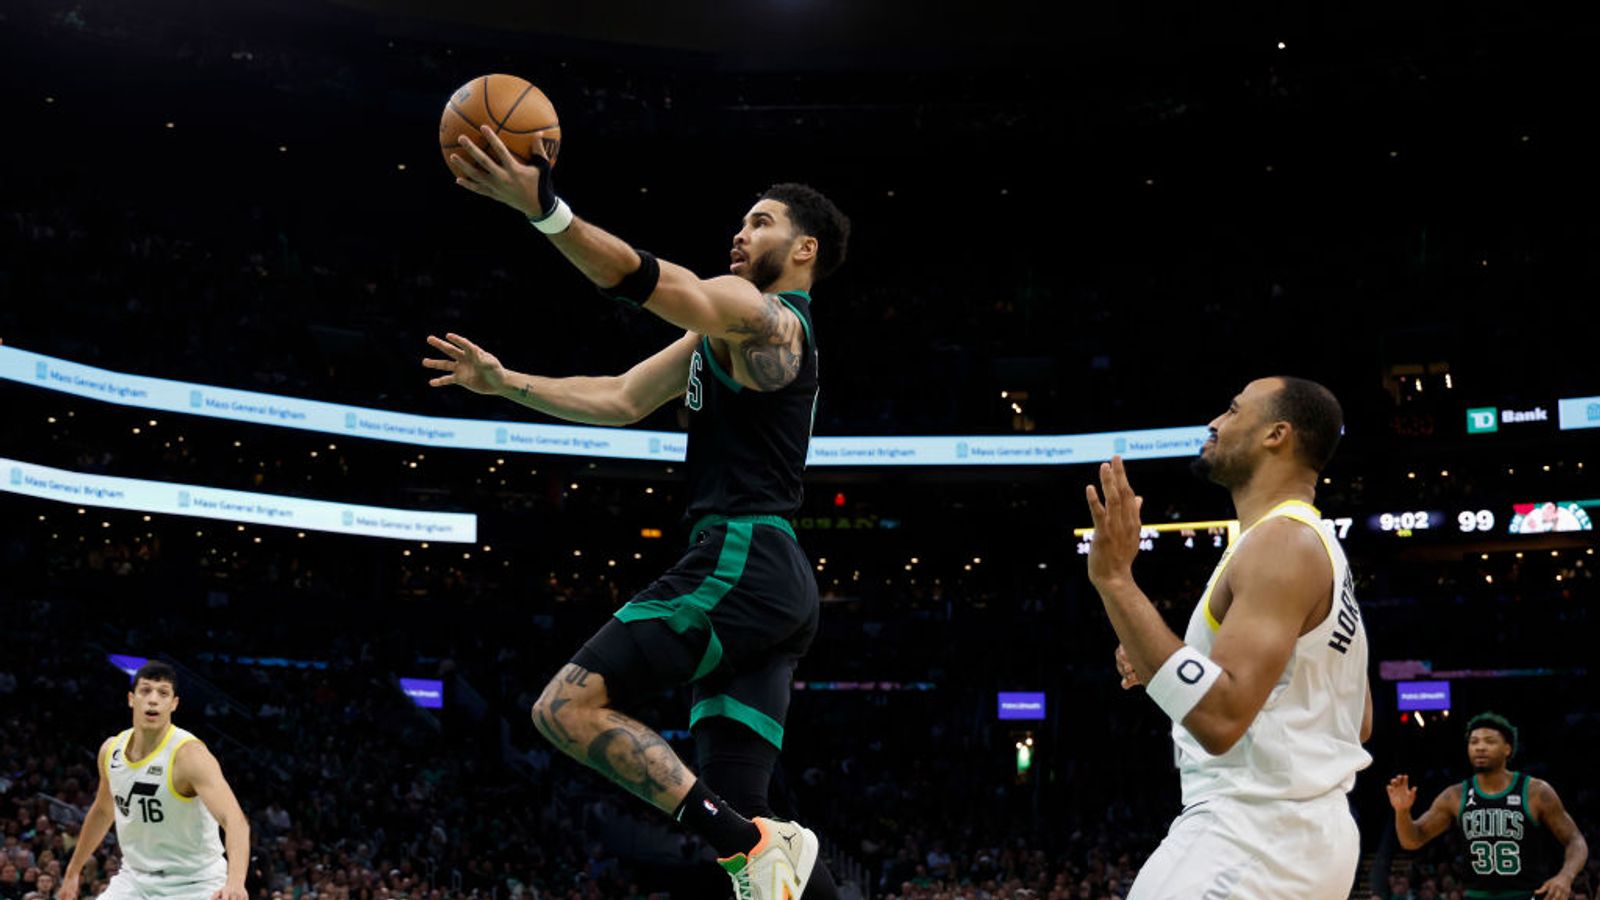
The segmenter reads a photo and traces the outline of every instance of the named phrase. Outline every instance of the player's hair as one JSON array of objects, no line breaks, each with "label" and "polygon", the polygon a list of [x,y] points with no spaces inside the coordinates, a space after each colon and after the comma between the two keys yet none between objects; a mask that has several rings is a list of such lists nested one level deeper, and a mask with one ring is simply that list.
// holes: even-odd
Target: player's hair
[{"label": "player's hair", "polygon": [[1502,734],[1514,751],[1518,745],[1518,732],[1514,725],[1505,717],[1490,711],[1485,711],[1475,716],[1468,722],[1465,734],[1469,740],[1473,731],[1482,728],[1494,729]]},{"label": "player's hair", "polygon": [[1337,399],[1329,389],[1316,382],[1292,376],[1278,376],[1283,385],[1273,399],[1270,417],[1287,422],[1294,428],[1297,448],[1301,458],[1318,472],[1322,471],[1332,459],[1344,430],[1342,409]]},{"label": "player's hair", "polygon": [[850,220],[825,195],[808,185],[796,183],[777,183],[768,188],[761,198],[775,200],[786,205],[791,219],[800,233],[814,237],[818,243],[817,259],[814,271],[818,280],[827,277],[845,261],[851,228]]},{"label": "player's hair", "polygon": [[141,679],[157,682],[164,682],[172,685],[174,695],[178,695],[178,675],[176,669],[168,663],[157,660],[151,660],[135,672],[132,683],[136,684]]}]

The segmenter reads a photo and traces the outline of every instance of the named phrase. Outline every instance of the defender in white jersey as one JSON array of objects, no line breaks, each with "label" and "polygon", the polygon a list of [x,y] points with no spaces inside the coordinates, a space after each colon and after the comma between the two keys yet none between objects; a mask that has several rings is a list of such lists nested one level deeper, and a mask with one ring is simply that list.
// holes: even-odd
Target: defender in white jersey
[{"label": "defender in white jersey", "polygon": [[1253,381],[1210,426],[1211,435],[1195,465],[1197,472],[1230,490],[1243,531],[1223,555],[1190,619],[1182,641],[1170,630],[1131,576],[1140,537],[1140,506],[1119,457],[1100,468],[1103,501],[1092,485],[1085,490],[1095,528],[1087,569],[1121,642],[1115,657],[1124,688],[1142,685],[1170,717],[1185,807],[1132,886],[1128,900],[1227,898],[1317,900],[1349,897],[1358,863],[1359,835],[1345,796],[1372,758],[1361,746],[1371,734],[1372,708],[1367,676],[1368,647],[1348,565],[1336,537],[1312,504],[1318,475],[1330,460],[1342,431],[1342,412],[1331,391],[1303,379],[1281,377]]},{"label": "defender in white jersey", "polygon": [[[128,699],[133,713],[132,727],[103,742],[97,760],[101,778],[96,798],[85,817],[74,852],[64,874],[58,900],[77,900],[83,868],[114,823],[123,864],[101,896],[102,900],[248,900],[244,885],[249,858],[249,825],[216,760],[198,738],[173,724],[170,717],[178,705],[176,671],[168,664],[152,661],[137,671]],[[219,823],[226,835],[226,853],[218,833]]]}]

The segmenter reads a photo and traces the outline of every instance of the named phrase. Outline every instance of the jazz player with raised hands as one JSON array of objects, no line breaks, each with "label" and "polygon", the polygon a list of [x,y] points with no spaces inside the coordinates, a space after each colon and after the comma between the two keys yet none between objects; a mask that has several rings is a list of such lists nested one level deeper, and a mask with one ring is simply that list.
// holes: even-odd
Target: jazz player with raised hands
[{"label": "jazz player with raised hands", "polygon": [[[772,817],[767,793],[783,740],[794,669],[816,634],[820,606],[812,568],[787,521],[797,510],[818,389],[810,289],[843,260],[850,224],[830,200],[804,184],[774,184],[746,213],[733,239],[728,274],[706,279],[639,249],[575,216],[555,194],[541,140],[527,163],[514,157],[491,129],[483,128],[487,153],[464,136],[452,161],[460,186],[515,208],[606,296],[641,308],[685,330],[683,336],[620,376],[548,378],[507,371],[493,355],[458,334],[428,341],[447,358],[423,361],[443,374],[430,381],[500,396],[566,420],[597,425],[629,424],[681,396],[689,413],[687,455],[689,547],[676,565],[623,606],[551,680],[533,709],[534,725],[558,748],[671,816],[716,847],[738,897],[826,900],[837,895],[812,830]],[[631,701],[684,684],[694,687],[690,726],[695,739],[698,777],[656,732],[620,710]]]},{"label": "jazz player with raised hands", "polygon": [[1140,544],[1142,499],[1133,491],[1120,456],[1100,467],[1101,490],[1085,487],[1094,528],[1087,570],[1120,641],[1115,657],[1123,686],[1146,685],[1148,694],[1170,718],[1185,807],[1139,873],[1127,900],[1290,897],[1320,900],[1349,897],[1358,863],[1359,836],[1345,796],[1371,759],[1361,745],[1371,733],[1371,701],[1366,670],[1368,647],[1344,551],[1312,503],[1318,474],[1331,458],[1342,431],[1342,412],[1332,393],[1312,381],[1283,377],[1253,380],[1209,426],[1211,434],[1195,464],[1197,473],[1230,490],[1242,532],[1222,556],[1180,639],[1133,580],[1133,565]]}]

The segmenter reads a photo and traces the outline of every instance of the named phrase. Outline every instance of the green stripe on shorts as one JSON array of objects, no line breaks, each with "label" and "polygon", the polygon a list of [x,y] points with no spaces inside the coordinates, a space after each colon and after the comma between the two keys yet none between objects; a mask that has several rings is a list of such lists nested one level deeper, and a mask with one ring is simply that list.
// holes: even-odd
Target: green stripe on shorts
[{"label": "green stripe on shorts", "polygon": [[714,695],[695,704],[690,713],[690,728],[706,717],[721,716],[735,720],[751,728],[760,736],[781,750],[784,733],[784,726],[768,715],[728,695]]},{"label": "green stripe on shorts", "polygon": [[754,523],[731,521],[714,571],[691,593],[668,599],[651,599],[630,601],[615,613],[615,618],[624,623],[656,619],[662,619],[678,635],[698,626],[708,632],[708,644],[690,681],[696,681],[713,671],[720,662],[723,654],[722,644],[707,614],[737,585],[747,562],[754,529]]}]

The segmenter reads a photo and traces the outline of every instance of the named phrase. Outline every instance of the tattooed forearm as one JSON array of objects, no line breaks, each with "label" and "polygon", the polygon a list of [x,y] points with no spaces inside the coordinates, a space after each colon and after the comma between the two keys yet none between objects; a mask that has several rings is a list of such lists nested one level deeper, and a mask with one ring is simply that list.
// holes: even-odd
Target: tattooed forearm
[{"label": "tattooed forearm", "polygon": [[687,779],[687,770],[674,752],[664,740],[641,724],[622,716],[613,715],[606,718],[618,725],[601,733],[588,745],[587,758],[589,766],[637,796],[669,812],[677,805],[677,795]]},{"label": "tattooed forearm", "polygon": [[802,358],[797,351],[801,326],[795,315],[791,314],[777,297],[769,294],[765,296],[762,311],[729,328],[730,332],[741,336],[739,351],[757,388],[763,391],[777,390],[789,384],[799,372]]}]

